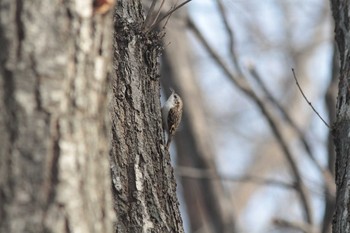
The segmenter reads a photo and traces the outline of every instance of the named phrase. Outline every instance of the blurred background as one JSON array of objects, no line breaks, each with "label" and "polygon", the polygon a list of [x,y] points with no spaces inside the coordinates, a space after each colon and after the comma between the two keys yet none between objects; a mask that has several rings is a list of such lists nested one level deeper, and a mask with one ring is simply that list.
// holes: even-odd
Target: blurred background
[{"label": "blurred background", "polygon": [[[161,61],[163,100],[169,95],[169,87],[173,87],[184,100],[184,115],[179,131],[171,148],[172,160],[178,180],[178,191],[185,228],[187,233],[264,232],[331,232],[331,224],[335,195],[334,172],[334,150],[328,129],[334,117],[337,88],[337,55],[333,45],[333,24],[329,0],[193,0],[184,7],[176,11],[167,23],[163,43],[164,49]],[[164,9],[168,10],[182,1],[168,0]],[[304,98],[303,92],[325,122],[323,122]],[[292,67],[300,87],[300,91],[294,78]]]}]

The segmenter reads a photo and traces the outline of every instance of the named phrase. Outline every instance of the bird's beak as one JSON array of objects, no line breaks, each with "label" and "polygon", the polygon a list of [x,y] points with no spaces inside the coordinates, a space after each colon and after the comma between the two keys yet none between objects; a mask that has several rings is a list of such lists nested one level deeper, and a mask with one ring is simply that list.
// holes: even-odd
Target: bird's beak
[{"label": "bird's beak", "polygon": [[173,88],[169,88],[172,94],[175,93],[174,89]]}]

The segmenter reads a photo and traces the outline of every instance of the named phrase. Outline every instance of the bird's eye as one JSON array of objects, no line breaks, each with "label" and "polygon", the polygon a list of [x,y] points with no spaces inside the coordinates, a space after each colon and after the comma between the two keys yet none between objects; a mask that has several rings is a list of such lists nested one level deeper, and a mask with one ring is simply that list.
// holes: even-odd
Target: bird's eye
[{"label": "bird's eye", "polygon": [[175,100],[177,97],[177,95],[174,95]]}]

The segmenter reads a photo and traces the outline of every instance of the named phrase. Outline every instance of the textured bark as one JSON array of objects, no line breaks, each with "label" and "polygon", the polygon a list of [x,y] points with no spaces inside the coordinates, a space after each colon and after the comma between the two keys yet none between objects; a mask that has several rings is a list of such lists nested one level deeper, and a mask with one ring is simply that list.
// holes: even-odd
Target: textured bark
[{"label": "textured bark", "polygon": [[113,142],[110,159],[112,173],[114,197],[114,205],[117,215],[116,232],[183,232],[182,220],[180,216],[176,194],[176,186],[168,152],[164,151],[163,143],[163,134],[161,122],[160,103],[159,66],[157,59],[161,51],[160,38],[157,32],[144,33],[142,29],[143,17],[141,4],[139,0],[119,0],[115,20],[115,39],[114,43],[115,49],[114,54],[116,71],[113,80],[113,87],[114,95],[111,105]]},{"label": "textured bark", "polygon": [[350,138],[349,134],[350,130],[350,53],[350,42],[349,38],[350,30],[350,12],[349,10],[350,2],[343,0],[331,0],[332,6],[333,16],[335,20],[335,37],[339,53],[340,63],[338,96],[336,110],[336,121],[333,127],[334,142],[336,150],[336,163],[335,170],[336,176],[337,194],[335,208],[335,213],[333,221],[333,233],[341,233],[350,232],[350,223],[349,219],[350,207]]},{"label": "textured bark", "polygon": [[0,173],[0,232],[112,232],[112,221],[113,217],[110,178],[108,166],[109,128],[107,109],[108,98],[107,81],[108,69],[111,65],[112,32],[112,15],[93,15],[93,1],[72,1],[44,0],[39,1],[11,0],[0,0]]},{"label": "textured bark", "polygon": [[[167,92],[171,86],[182,96],[184,102],[184,109],[182,125],[176,136],[177,161],[179,166],[199,168],[217,174],[216,164],[213,145],[211,138],[211,133],[207,123],[205,104],[200,89],[196,80],[191,57],[191,47],[185,33],[187,28],[187,14],[184,9],[172,16],[167,24],[166,35],[164,42],[165,49],[162,61],[162,77],[164,77],[164,88]],[[196,179],[185,177],[181,177],[184,195],[192,232],[215,232],[220,233],[231,232],[235,232],[235,227],[233,213],[233,208],[230,208],[230,203],[220,180],[214,179]],[[175,0],[171,4],[178,2]],[[171,3],[169,3],[168,10],[170,7]]]}]

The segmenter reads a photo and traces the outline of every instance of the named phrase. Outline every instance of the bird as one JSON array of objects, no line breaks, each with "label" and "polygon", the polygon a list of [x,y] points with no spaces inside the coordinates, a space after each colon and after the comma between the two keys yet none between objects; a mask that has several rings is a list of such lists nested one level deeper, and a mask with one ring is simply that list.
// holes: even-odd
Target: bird
[{"label": "bird", "polygon": [[182,114],[183,108],[183,102],[180,96],[172,89],[169,90],[171,90],[171,94],[167,100],[164,104],[162,108],[162,115],[163,129],[168,135],[167,143],[165,148],[168,150],[170,145],[171,141],[175,134],[181,121]]}]

